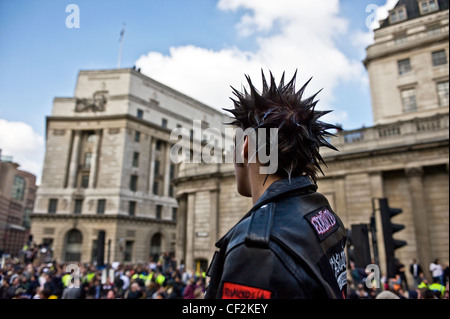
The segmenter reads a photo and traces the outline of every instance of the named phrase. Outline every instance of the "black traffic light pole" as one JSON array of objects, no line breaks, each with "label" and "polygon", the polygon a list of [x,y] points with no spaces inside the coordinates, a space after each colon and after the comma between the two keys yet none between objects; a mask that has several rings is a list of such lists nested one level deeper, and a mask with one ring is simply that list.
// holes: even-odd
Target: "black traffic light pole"
[{"label": "black traffic light pole", "polygon": [[378,249],[377,236],[376,221],[375,214],[378,209],[375,206],[375,200],[378,198],[372,198],[372,215],[370,218],[370,229],[372,240],[372,246],[374,258],[375,265],[379,265],[379,256]]},{"label": "black traffic light pole", "polygon": [[404,246],[407,244],[405,241],[399,240],[394,239],[392,235],[397,232],[405,228],[405,226],[400,224],[395,224],[391,222],[391,218],[403,212],[401,208],[393,208],[389,207],[388,200],[387,198],[379,198],[379,207],[380,211],[383,230],[383,234],[385,246],[387,273],[388,278],[394,278],[396,270],[395,259],[395,250]]}]

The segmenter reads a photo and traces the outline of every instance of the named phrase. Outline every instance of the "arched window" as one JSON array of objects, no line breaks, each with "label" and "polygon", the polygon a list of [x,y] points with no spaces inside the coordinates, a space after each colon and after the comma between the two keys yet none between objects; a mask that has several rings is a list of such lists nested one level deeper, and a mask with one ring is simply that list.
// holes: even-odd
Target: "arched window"
[{"label": "arched window", "polygon": [[162,239],[162,235],[159,233],[157,233],[152,237],[150,245],[150,257],[152,257],[154,261],[158,261],[160,255],[162,251],[161,249]]},{"label": "arched window", "polygon": [[74,261],[78,262],[81,261],[82,243],[82,235],[80,231],[76,229],[72,229],[66,234],[65,249],[65,262],[70,262]]}]

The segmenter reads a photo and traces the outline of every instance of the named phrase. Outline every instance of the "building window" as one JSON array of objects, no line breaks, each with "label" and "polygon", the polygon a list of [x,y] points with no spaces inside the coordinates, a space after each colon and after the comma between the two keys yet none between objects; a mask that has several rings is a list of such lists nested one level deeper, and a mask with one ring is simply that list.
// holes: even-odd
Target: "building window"
[{"label": "building window", "polygon": [[406,20],[407,16],[405,7],[402,7],[395,9],[390,12],[389,17],[391,23],[396,23],[401,21]]},{"label": "building window", "polygon": [[22,201],[24,198],[25,188],[25,184],[26,186],[25,180],[22,176],[16,175],[15,174],[14,178],[12,190],[12,198],[18,200]]},{"label": "building window", "polygon": [[157,151],[160,151],[162,148],[163,141],[159,140],[157,140],[156,143],[155,147]]},{"label": "building window", "polygon": [[130,180],[130,190],[133,191],[137,191],[138,176],[136,175],[131,175]]},{"label": "building window", "polygon": [[32,209],[30,208],[25,208],[23,217],[22,226],[28,229],[31,227],[31,217],[30,217],[32,213]]},{"label": "building window", "polygon": [[177,217],[177,209],[178,208],[174,207],[172,209],[172,220],[175,221],[176,221]]},{"label": "building window", "polygon": [[135,216],[136,210],[136,202],[134,201],[129,201],[128,214],[131,216]]},{"label": "building window", "polygon": [[106,205],[106,200],[104,199],[99,199],[97,202],[97,214],[104,214]]},{"label": "building window", "polygon": [[167,128],[168,120],[164,118],[162,118],[162,121],[161,125],[163,128]]},{"label": "building window", "polygon": [[405,89],[401,91],[401,98],[403,107],[403,111],[406,113],[416,111],[417,109],[416,96],[416,92],[415,88],[408,88],[410,89]]},{"label": "building window", "polygon": [[58,199],[51,199],[49,200],[48,213],[56,213],[58,201]]},{"label": "building window", "polygon": [[157,176],[159,175],[160,169],[160,162],[159,160],[155,160],[154,165],[154,175]]},{"label": "building window", "polygon": [[170,166],[169,175],[169,183],[170,181],[169,190],[169,196],[172,197],[174,196],[174,187],[172,183],[172,182],[175,177],[175,167],[172,163]]},{"label": "building window", "polygon": [[66,238],[65,255],[65,259],[63,259],[67,262],[74,262],[78,261],[78,263],[81,259],[82,247],[82,235],[80,231],[76,229],[72,229],[67,233]]},{"label": "building window", "polygon": [[141,109],[137,109],[137,117],[142,119],[143,117],[143,110]]},{"label": "building window", "polygon": [[153,184],[153,186],[152,190],[154,195],[159,195],[159,182],[155,181]]},{"label": "building window", "polygon": [[87,139],[87,143],[93,143],[95,140],[95,133],[93,132],[88,132]]},{"label": "building window", "polygon": [[139,165],[139,154],[138,152],[134,152],[133,154],[133,158],[132,165],[134,167],[138,167]]},{"label": "building window", "polygon": [[84,200],[78,199],[76,201],[75,199],[74,209],[74,213],[77,214],[81,214],[83,201]]},{"label": "building window", "polygon": [[92,153],[88,152],[84,154],[84,168],[89,169],[91,165]]},{"label": "building window", "polygon": [[439,102],[439,106],[443,107],[444,106],[449,106],[449,81],[447,81],[443,82],[437,83],[437,91]]},{"label": "building window", "polygon": [[421,14],[426,14],[432,12],[437,11],[439,8],[437,0],[419,0],[419,6]]},{"label": "building window", "polygon": [[439,50],[441,51],[432,52],[432,60],[433,66],[436,66],[443,65],[447,64],[447,59],[445,50]]},{"label": "building window", "polygon": [[162,205],[156,205],[156,219],[161,219],[162,217]]},{"label": "building window", "polygon": [[132,241],[126,241],[125,244],[124,257],[124,261],[127,262],[131,262],[132,260],[133,246],[134,242]]},{"label": "building window", "polygon": [[89,182],[89,175],[87,174],[83,174],[81,177],[81,187],[84,188],[88,188]]},{"label": "building window", "polygon": [[402,75],[410,72],[411,70],[411,65],[409,57],[408,59],[400,60],[398,62],[398,71],[400,75]]},{"label": "building window", "polygon": [[134,141],[136,142],[140,142],[140,137],[141,135],[139,131],[135,131]]}]

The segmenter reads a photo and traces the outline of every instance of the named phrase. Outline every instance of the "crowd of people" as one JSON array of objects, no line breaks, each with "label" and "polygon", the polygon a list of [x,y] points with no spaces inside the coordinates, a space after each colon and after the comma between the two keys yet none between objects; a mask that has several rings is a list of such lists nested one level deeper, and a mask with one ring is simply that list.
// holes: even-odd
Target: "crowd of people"
[{"label": "crowd of people", "polygon": [[[378,288],[374,285],[366,285],[366,281],[370,273],[366,269],[355,266],[354,262],[350,262],[350,277],[348,281],[349,299],[449,299],[449,266],[448,261],[444,268],[438,258],[430,263],[428,268],[431,278],[427,277],[423,268],[414,258],[408,268],[397,259],[395,261],[395,275],[391,278],[382,277],[380,281],[380,287]],[[408,270],[414,282],[408,282],[406,274]]]},{"label": "crowd of people", "polygon": [[[40,250],[41,254],[34,249],[29,249],[19,258],[3,258],[0,270],[0,299],[203,299],[206,283],[206,277],[204,271],[200,269],[196,271],[186,269],[183,263],[177,265],[173,255],[165,252],[155,259],[150,258],[147,263],[131,264],[112,263],[106,266],[98,267],[92,263],[57,263],[45,249]],[[381,288],[374,285],[370,289],[366,283],[369,273],[363,268],[355,267],[354,263],[350,262],[348,285],[348,299],[449,299],[449,264],[443,267],[438,258],[430,263],[428,268],[431,278],[427,278],[424,270],[417,260],[413,258],[408,271],[406,266],[396,259],[396,275],[392,278],[381,277]],[[408,282],[406,274],[407,270],[411,275],[413,282]]]},{"label": "crowd of people", "polygon": [[186,270],[183,264],[177,266],[173,257],[168,253],[162,253],[157,260],[150,259],[147,263],[133,264],[126,264],[114,263],[106,267],[97,267],[91,263],[66,263],[60,264],[55,261],[49,262],[36,262],[37,260],[21,260],[17,258],[9,258],[4,260],[0,272],[0,299],[202,299],[205,291],[206,278],[204,271],[194,271]]}]

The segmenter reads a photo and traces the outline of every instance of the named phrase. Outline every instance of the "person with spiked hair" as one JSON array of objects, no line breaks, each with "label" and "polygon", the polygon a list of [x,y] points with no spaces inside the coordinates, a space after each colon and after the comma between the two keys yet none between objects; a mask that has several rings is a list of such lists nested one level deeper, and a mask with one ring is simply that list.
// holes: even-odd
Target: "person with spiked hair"
[{"label": "person with spiked hair", "polygon": [[[271,72],[269,86],[262,70],[262,93],[256,89],[249,76],[246,76],[250,90],[241,92],[233,88],[234,109],[225,109],[234,116],[231,123],[241,133],[244,129],[247,134],[236,134],[234,156],[235,173],[238,193],[243,196],[252,198],[253,206],[247,214],[215,244],[219,249],[215,254],[207,273],[209,282],[205,295],[205,299],[303,299],[318,298],[341,299],[346,297],[347,276],[345,249],[346,236],[345,227],[324,196],[317,192],[317,180],[319,172],[323,174],[320,164],[326,165],[318,150],[323,146],[337,150],[325,139],[332,134],[328,130],[341,128],[318,120],[329,111],[316,111],[316,97],[319,92],[308,98],[303,97],[310,78],[297,92],[295,86],[297,71],[288,83],[284,85],[284,72],[278,86]],[[276,169],[270,172],[261,168],[267,168],[270,161],[278,163]],[[260,159],[270,151],[269,162]]]}]

